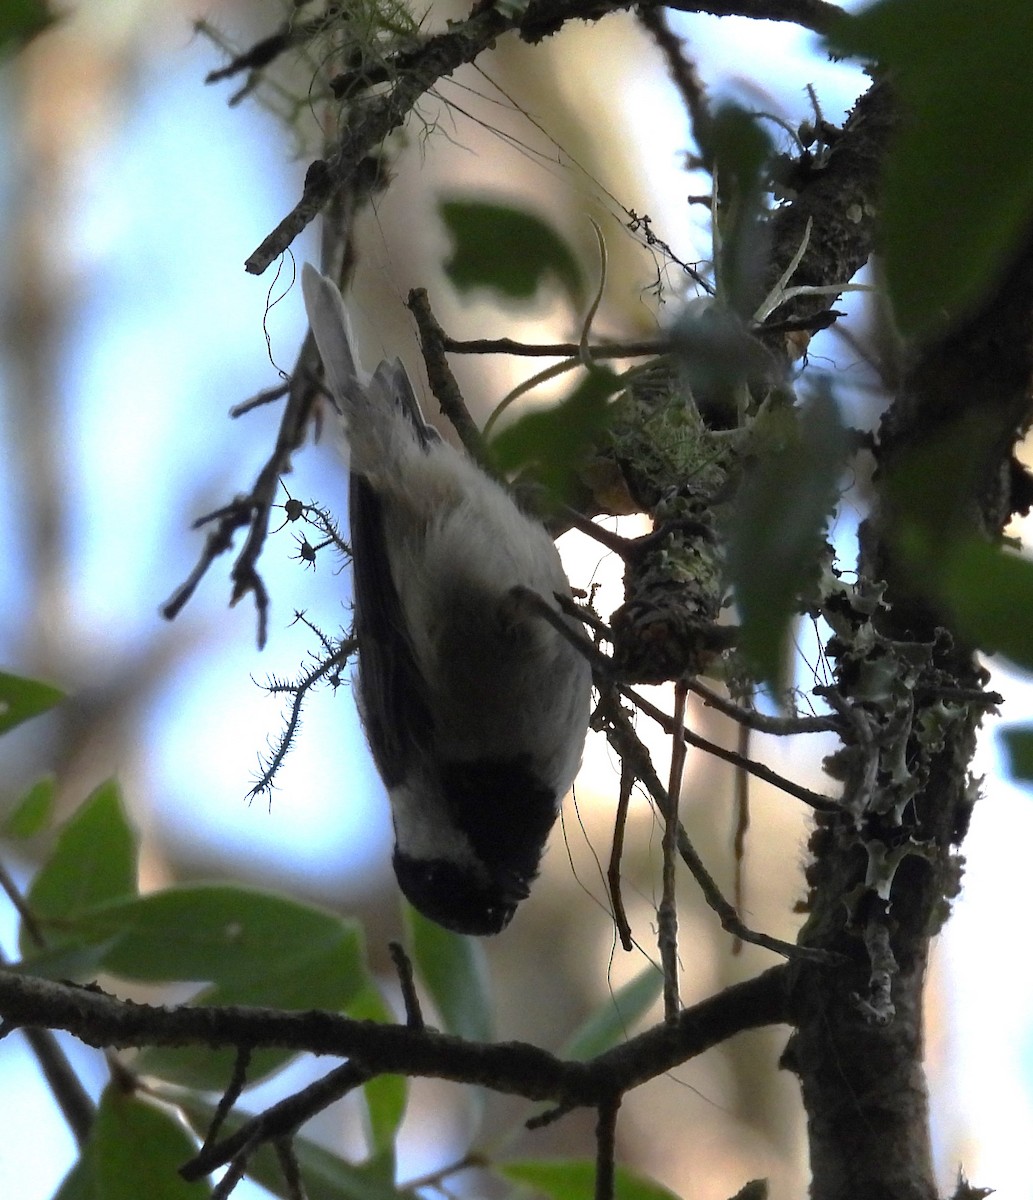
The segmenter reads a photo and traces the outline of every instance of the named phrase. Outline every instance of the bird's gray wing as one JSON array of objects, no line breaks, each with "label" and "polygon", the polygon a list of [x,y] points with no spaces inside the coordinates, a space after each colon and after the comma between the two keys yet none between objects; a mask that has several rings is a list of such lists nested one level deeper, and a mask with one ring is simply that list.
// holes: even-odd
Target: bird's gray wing
[{"label": "bird's gray wing", "polygon": [[355,631],[359,646],[358,691],[359,705],[373,757],[384,783],[389,789],[410,778],[433,757],[433,726],[426,683],[416,661],[406,629],[384,539],[384,525],[381,499],[364,478],[353,474],[350,489],[350,515],[355,621]]},{"label": "bird's gray wing", "polygon": [[[433,729],[427,685],[417,664],[404,620],[386,546],[382,498],[366,478],[353,472],[350,485],[350,523],[356,634],[359,644],[358,701],[373,757],[388,789],[406,780],[433,757]],[[402,411],[416,442],[425,448],[438,436],[425,422],[404,367],[399,361],[381,363],[370,380],[361,378],[352,344],[346,308],[336,284],[306,263],[301,276],[307,313],[323,363],[328,387],[347,420],[374,419],[376,412]]]}]

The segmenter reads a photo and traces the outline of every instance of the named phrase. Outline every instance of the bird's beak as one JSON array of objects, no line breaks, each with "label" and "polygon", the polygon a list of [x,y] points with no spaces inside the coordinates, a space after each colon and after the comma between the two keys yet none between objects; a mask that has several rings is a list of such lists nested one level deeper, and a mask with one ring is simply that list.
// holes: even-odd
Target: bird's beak
[{"label": "bird's beak", "polygon": [[497,878],[497,882],[507,904],[515,906],[530,895],[530,883],[526,878],[514,872],[501,872]]}]

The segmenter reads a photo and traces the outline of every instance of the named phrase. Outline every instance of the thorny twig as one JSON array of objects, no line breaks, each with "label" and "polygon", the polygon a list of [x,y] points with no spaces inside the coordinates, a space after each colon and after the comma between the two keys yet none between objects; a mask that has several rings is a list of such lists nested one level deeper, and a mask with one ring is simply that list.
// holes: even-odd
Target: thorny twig
[{"label": "thorny twig", "polygon": [[293,453],[303,445],[320,394],[314,383],[311,369],[315,364],[315,346],[310,334],[303,344],[286,393],[287,398],[273,450],[260,470],[250,491],[237,497],[228,505],[195,521],[192,528],[199,529],[211,526],[198,561],[188,577],[161,608],[161,614],[168,620],[174,619],[188,602],[212,563],[231,548],[236,530],[247,528],[248,534],[231,570],[231,607],[250,592],[254,599],[258,619],[257,642],[261,649],[267,639],[269,596],[256,567],[269,531],[269,518],[274,506],[281,477],[290,472]]},{"label": "thorny twig", "polygon": [[[269,752],[257,781],[248,792],[248,799],[254,799],[272,788],[274,778],[291,748],[300,725],[302,708],[309,693],[320,681],[329,677],[337,684],[333,674],[342,668],[357,649],[357,639],[346,637],[333,646],[323,637],[327,657],[299,679],[290,682],[273,679],[263,686],[271,694],[286,694],[292,697],[284,728]],[[314,628],[300,613],[295,618],[304,621],[310,628]]]}]

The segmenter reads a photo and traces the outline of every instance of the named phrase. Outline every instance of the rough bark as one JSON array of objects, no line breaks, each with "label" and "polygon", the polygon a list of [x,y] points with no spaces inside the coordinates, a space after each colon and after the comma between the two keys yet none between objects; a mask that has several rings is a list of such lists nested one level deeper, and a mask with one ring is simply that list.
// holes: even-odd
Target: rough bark
[{"label": "rough bark", "polygon": [[[885,582],[883,594],[842,596],[846,625],[860,635],[832,646],[840,654],[832,704],[855,715],[857,732],[834,763],[844,777],[847,813],[820,817],[811,844],[810,917],[801,940],[845,955],[842,969],[799,972],[795,994],[796,1028],[783,1062],[799,1076],[808,1120],[815,1200],[928,1200],[937,1194],[929,1147],[927,1094],[923,1072],[922,1000],[931,939],[941,927],[960,884],[963,862],[959,852],[978,787],[968,774],[988,678],[973,654],[919,589],[898,550],[904,498],[912,527],[998,537],[1013,510],[1029,506],[1025,476],[1013,461],[1014,444],[1028,424],[1033,358],[1033,248],[1026,246],[982,309],[915,354],[876,439],[876,505],[862,532],[860,578]],[[886,686],[872,684],[879,672]]]}]

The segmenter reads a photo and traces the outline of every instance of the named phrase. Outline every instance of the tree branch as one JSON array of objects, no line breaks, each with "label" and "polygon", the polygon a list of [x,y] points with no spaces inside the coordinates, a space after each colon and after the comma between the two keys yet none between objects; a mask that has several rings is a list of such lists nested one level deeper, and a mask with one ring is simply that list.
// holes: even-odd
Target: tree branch
[{"label": "tree branch", "polygon": [[[416,50],[407,47],[396,55],[396,75],[387,90],[356,105],[357,118],[344,126],[337,147],[326,160],[315,160],[308,169],[301,199],[245,261],[248,273],[262,274],[324,208],[338,187],[352,186],[361,167],[392,131],[402,125],[419,100],[441,79],[449,76],[461,66],[474,61],[503,34],[515,31],[526,42],[536,43],[556,33],[570,20],[596,21],[612,13],[632,8],[633,0],[534,0],[511,16],[478,2],[465,20],[453,23],[447,30],[427,38]],[[842,11],[824,0],[750,0],[698,2],[685,1],[668,5],[681,11],[791,22],[820,33],[828,29]]]},{"label": "tree branch", "polygon": [[68,1031],[89,1045],[116,1047],[207,1045],[282,1049],[358,1059],[371,1076],[386,1073],[446,1079],[568,1107],[597,1106],[691,1059],[741,1031],[790,1021],[787,969],[781,964],[748,981],[730,987],[680,1013],[674,1021],[658,1025],[588,1062],[564,1061],[537,1047],[526,1043],[479,1044],[432,1031],[355,1020],[324,1011],[290,1012],[255,1007],[153,1006],[124,1001],[96,990],[0,970],[0,1015],[14,1025],[35,1024]]}]

